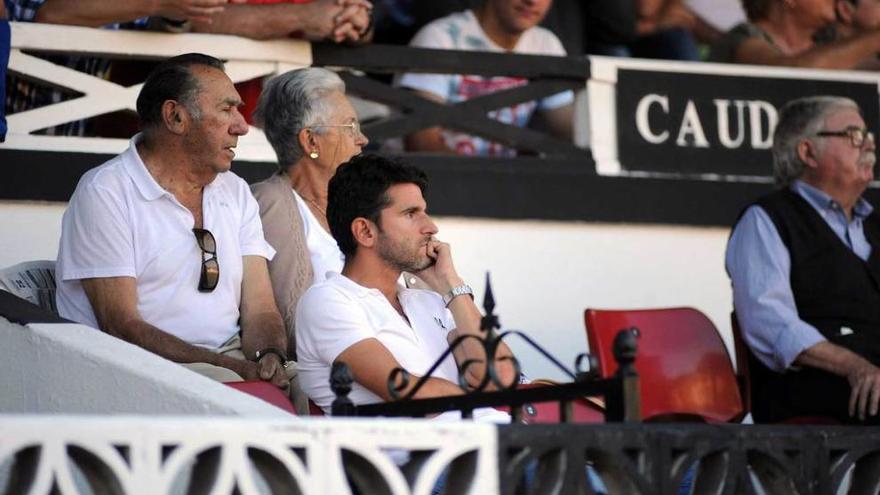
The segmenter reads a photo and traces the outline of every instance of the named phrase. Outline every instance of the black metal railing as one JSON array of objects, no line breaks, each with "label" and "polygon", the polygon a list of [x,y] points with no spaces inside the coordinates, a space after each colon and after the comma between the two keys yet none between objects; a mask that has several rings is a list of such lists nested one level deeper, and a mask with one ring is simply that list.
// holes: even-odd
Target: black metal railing
[{"label": "black metal railing", "polygon": [[[586,480],[584,465],[590,465],[601,479],[609,494],[669,495],[681,493],[688,477],[693,485],[689,494],[712,494],[824,495],[837,493],[872,494],[880,493],[880,430],[875,427],[843,426],[652,424],[649,423],[603,425],[499,425],[499,474],[503,494],[526,493],[546,493],[552,487],[553,493],[574,494],[592,493]],[[534,490],[525,492],[523,477],[525,470],[537,473],[530,482]]]},{"label": "black metal railing", "polygon": [[[392,401],[365,405],[355,405],[348,396],[354,380],[347,364],[336,362],[331,369],[330,385],[336,397],[331,407],[332,416],[398,416],[421,417],[431,414],[449,411],[461,411],[463,418],[471,418],[475,408],[507,406],[514,422],[521,422],[523,407],[534,403],[558,402],[561,422],[570,422],[572,417],[571,401],[588,396],[605,398],[605,420],[609,422],[636,422],[640,420],[640,410],[638,376],[634,364],[636,353],[636,334],[628,329],[620,331],[614,341],[614,354],[619,369],[611,378],[599,379],[596,373],[597,365],[594,357],[584,352],[576,358],[573,371],[566,367],[526,334],[517,330],[497,331],[500,327],[499,318],[494,314],[495,303],[489,279],[487,275],[483,317],[481,323],[482,336],[460,336],[451,342],[448,349],[438,357],[426,373],[410,387],[411,375],[402,368],[393,369],[388,378],[387,385]],[[544,357],[571,379],[570,383],[530,388],[519,388],[520,365],[514,356],[495,357],[499,346],[507,337],[518,337]],[[459,385],[464,393],[460,395],[415,399],[416,394],[428,381],[436,370],[464,341],[477,339],[485,352],[485,361],[472,360],[459,364]],[[496,373],[496,363],[510,361],[515,371],[515,379],[505,384]],[[476,384],[470,384],[465,377],[470,366],[485,366],[482,380]]]},{"label": "black metal railing", "polygon": [[[492,110],[541,99],[565,91],[584,89],[590,76],[589,61],[585,58],[444,50],[378,45],[372,45],[355,48],[316,43],[313,47],[313,65],[350,68],[375,74],[425,73],[462,74],[527,78],[528,84],[480,96],[455,104],[440,103],[424,98],[416,93],[359,73],[342,72],[348,91],[364,98],[391,106],[394,111],[391,116],[364,124],[364,132],[375,142],[406,135],[425,128],[440,126],[472,134],[520,151],[524,155],[538,155],[558,163],[568,163],[594,171],[594,164],[590,152],[542,131],[505,124],[491,118],[487,114]],[[468,161],[472,158],[449,156],[450,161]],[[406,154],[413,161],[418,163],[418,154]]]}]

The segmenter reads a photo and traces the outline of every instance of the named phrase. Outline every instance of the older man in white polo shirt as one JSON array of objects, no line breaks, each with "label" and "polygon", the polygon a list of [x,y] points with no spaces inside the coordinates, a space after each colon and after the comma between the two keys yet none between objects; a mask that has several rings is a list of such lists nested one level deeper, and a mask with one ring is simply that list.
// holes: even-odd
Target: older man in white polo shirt
[{"label": "older man in white polo shirt", "polygon": [[186,54],[161,63],[148,78],[138,98],[137,107],[144,131],[133,138],[129,150],[83,175],[64,215],[57,270],[60,282],[57,299],[60,315],[102,330],[221,381],[263,379],[287,390],[292,373],[285,368],[287,343],[282,321],[272,295],[266,263],[275,252],[264,240],[258,208],[244,180],[229,172],[237,140],[249,130],[238,108],[242,101],[219,60],[201,54]]}]

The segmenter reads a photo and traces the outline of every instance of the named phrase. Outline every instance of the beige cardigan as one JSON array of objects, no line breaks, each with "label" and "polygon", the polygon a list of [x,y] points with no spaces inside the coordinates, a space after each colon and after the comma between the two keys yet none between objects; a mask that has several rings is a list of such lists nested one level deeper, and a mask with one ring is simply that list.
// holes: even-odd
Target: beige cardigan
[{"label": "beige cardigan", "polygon": [[269,263],[269,272],[276,303],[283,318],[288,335],[288,356],[294,360],[296,355],[295,322],[296,307],[300,297],[313,282],[313,270],[306,242],[302,217],[292,192],[292,188],[288,175],[281,171],[263,181],[252,185],[251,189],[259,205],[265,238],[277,252],[275,256]]}]

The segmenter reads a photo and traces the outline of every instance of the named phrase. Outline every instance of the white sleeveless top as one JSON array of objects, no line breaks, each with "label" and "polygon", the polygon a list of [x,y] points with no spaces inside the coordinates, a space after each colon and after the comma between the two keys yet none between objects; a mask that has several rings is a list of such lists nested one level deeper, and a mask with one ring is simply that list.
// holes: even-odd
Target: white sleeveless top
[{"label": "white sleeveless top", "polygon": [[327,272],[341,273],[344,262],[344,256],[340,250],[334,238],[327,232],[314,215],[308,205],[298,193],[291,188],[293,195],[297,202],[305,231],[305,237],[314,274],[313,284],[324,281],[327,277]]}]

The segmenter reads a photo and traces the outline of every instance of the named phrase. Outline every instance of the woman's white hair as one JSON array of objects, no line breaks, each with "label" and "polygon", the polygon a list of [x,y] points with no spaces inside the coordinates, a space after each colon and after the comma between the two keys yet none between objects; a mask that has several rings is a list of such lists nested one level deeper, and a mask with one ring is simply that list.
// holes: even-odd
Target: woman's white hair
[{"label": "woman's white hair", "polygon": [[332,113],[327,101],[329,95],[338,92],[345,93],[345,84],[337,74],[326,69],[314,67],[309,67],[286,72],[272,78],[265,84],[254,114],[254,119],[257,125],[262,128],[277,156],[279,166],[284,169],[296,162],[307,153],[300,145],[298,137],[302,129],[325,123],[321,120],[322,116]]}]

